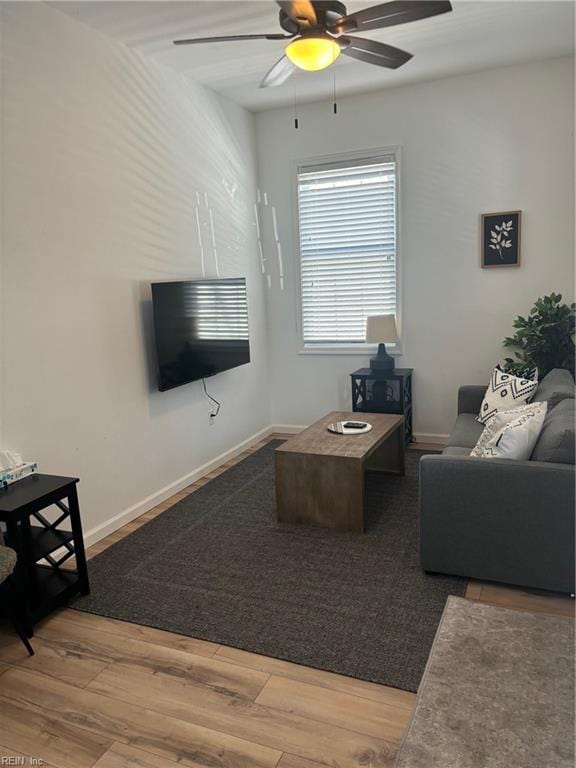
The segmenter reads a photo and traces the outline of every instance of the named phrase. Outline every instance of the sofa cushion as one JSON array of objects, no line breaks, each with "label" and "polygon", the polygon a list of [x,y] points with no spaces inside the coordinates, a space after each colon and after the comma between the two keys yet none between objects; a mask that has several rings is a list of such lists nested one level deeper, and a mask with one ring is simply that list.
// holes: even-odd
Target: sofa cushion
[{"label": "sofa cushion", "polygon": [[459,446],[448,446],[443,450],[443,455],[448,456],[470,456],[470,449],[465,447]]},{"label": "sofa cushion", "polygon": [[570,464],[575,464],[575,426],[576,404],[574,399],[564,399],[555,406],[547,415],[541,432],[530,459],[537,461]]},{"label": "sofa cushion", "polygon": [[549,411],[565,399],[575,399],[575,385],[571,373],[566,369],[557,368],[550,371],[542,380],[539,385],[533,400],[543,402],[547,402]]},{"label": "sofa cushion", "polygon": [[449,437],[447,444],[450,447],[456,446],[469,449],[468,452],[475,446],[483,430],[483,425],[478,422],[474,414],[462,413],[457,418],[455,425]]}]

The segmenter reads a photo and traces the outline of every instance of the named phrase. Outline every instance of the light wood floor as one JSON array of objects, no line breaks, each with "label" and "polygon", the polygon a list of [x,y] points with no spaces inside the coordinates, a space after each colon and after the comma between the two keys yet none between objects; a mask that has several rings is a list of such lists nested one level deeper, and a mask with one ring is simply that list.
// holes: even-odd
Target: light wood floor
[{"label": "light wood floor", "polygon": [[[413,694],[166,632],[66,609],[42,622],[33,641],[36,655],[30,659],[16,637],[4,628],[0,632],[0,757],[26,757],[22,765],[33,765],[29,757],[40,758],[46,768],[174,768],[188,765],[197,768],[346,768],[384,768],[391,765],[416,699]],[[568,598],[531,594],[520,590],[473,582],[468,587],[467,598],[520,609],[573,616],[573,602]],[[264,441],[89,549],[89,558],[122,538],[260,447]]]}]

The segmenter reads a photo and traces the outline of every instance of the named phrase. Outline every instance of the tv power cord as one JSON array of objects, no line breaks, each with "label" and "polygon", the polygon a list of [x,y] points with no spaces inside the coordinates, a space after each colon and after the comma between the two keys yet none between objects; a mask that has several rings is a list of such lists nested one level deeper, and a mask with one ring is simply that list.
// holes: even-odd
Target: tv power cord
[{"label": "tv power cord", "polygon": [[221,403],[208,393],[206,386],[206,383],[204,378],[201,379],[204,393],[211,402],[216,405],[216,411],[212,410],[210,414],[210,419],[213,420],[218,416],[221,407]]}]

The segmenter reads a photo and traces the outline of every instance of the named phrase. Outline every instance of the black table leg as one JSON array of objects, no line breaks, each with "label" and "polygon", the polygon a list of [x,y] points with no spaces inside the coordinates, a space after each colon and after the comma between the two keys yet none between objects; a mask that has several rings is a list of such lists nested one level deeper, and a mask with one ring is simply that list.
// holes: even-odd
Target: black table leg
[{"label": "black table leg", "polygon": [[88,595],[90,591],[87,567],[84,544],[77,491],[74,484],[70,490],[68,497],[71,525],[74,541],[74,545],[76,564],[81,594]]},{"label": "black table leg", "polygon": [[22,606],[23,606],[22,598],[19,587],[15,585],[12,577],[8,577],[2,586],[5,592],[9,616],[15,630],[31,657],[35,653],[28,639],[33,636],[33,632],[27,621],[23,616]]},{"label": "black table leg", "polygon": [[27,637],[33,637],[32,607],[31,602],[36,592],[36,576],[31,558],[30,535],[30,527],[29,520],[23,521],[10,521],[6,523],[7,528],[6,543],[17,552],[18,558],[12,581],[13,590],[15,594],[14,599],[18,602],[20,622]]}]

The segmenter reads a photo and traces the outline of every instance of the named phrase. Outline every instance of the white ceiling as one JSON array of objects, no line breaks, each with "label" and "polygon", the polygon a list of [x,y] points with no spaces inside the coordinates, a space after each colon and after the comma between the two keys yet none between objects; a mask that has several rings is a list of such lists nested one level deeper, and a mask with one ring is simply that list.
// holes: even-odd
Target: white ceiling
[{"label": "white ceiling", "polygon": [[[104,1],[83,0],[50,3],[70,16],[186,75],[255,112],[293,103],[295,89],[299,102],[330,98],[332,90],[331,70],[317,73],[298,72],[292,80],[280,87],[259,89],[259,82],[275,61],[283,55],[284,41],[247,41],[175,47],[171,40],[184,37],[279,32],[278,8],[274,0],[197,0],[142,2],[138,0]],[[335,65],[339,94],[357,93],[537,59],[574,53],[574,2],[567,0],[453,0],[453,13],[396,27],[364,33],[362,37],[370,37],[410,51],[415,57],[399,70],[391,71],[341,56]],[[348,13],[377,3],[368,1],[347,3]]]}]

